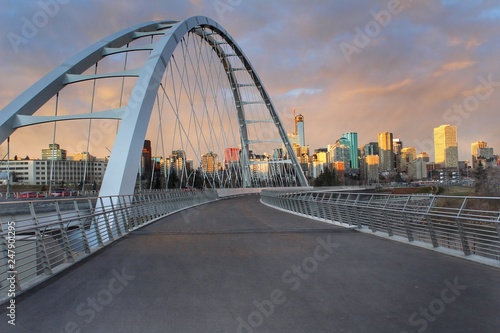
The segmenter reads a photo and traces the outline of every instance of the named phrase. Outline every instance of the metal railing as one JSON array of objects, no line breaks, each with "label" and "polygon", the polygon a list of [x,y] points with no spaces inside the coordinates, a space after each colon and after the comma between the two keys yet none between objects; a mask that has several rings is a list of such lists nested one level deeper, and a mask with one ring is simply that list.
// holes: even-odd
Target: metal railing
[{"label": "metal railing", "polygon": [[430,244],[435,248],[442,247],[463,252],[466,256],[475,255],[490,259],[500,260],[500,197],[460,197],[425,195],[398,195],[363,193],[327,192],[302,191],[298,192],[272,191],[266,190],[261,192],[261,201],[266,204],[279,209],[324,221],[362,229],[370,228],[373,233],[381,232],[391,237],[398,236],[403,237],[410,242],[418,241]]},{"label": "metal railing", "polygon": [[0,304],[9,298],[14,293],[18,293],[40,282],[134,230],[169,214],[200,204],[218,200],[217,191],[173,191],[110,197],[80,197],[45,200],[40,199],[0,202]]}]

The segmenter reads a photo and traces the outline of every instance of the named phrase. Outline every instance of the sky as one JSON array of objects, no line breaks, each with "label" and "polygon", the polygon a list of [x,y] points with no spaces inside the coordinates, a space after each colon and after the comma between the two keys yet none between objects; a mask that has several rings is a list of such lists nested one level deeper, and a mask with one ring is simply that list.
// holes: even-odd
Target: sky
[{"label": "sky", "polygon": [[[445,124],[457,125],[460,160],[470,160],[470,143],[483,140],[499,154],[500,142],[498,126],[500,98],[500,3],[496,0],[327,0],[206,0],[173,1],[167,0],[133,1],[77,0],[0,0],[0,110],[31,85],[75,54],[103,38],[127,27],[152,20],[179,20],[198,15],[208,16],[222,25],[241,47],[261,78],[289,132],[293,130],[291,120],[292,108],[305,117],[306,142],[312,150],[332,144],[346,132],[357,132],[360,145],[376,140],[379,132],[391,132],[403,141],[404,147],[415,146],[418,152],[425,151],[433,155],[433,128]],[[45,128],[36,126],[11,140],[11,154],[40,158],[40,150],[49,144],[38,134]],[[42,19],[34,31],[26,28],[38,19]],[[1,143],[0,150],[2,158],[6,150],[6,143]]]}]

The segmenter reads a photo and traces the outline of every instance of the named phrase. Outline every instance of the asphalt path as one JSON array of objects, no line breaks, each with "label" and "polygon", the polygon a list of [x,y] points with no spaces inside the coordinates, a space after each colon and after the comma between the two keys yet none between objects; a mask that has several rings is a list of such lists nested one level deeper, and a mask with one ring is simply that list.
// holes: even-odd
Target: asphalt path
[{"label": "asphalt path", "polygon": [[5,304],[1,307],[0,332],[103,332],[242,333],[265,332],[382,332],[454,332],[500,332],[500,270],[436,252],[277,211],[261,204],[257,195],[215,202],[169,216],[134,232],[36,287],[16,297],[16,326],[9,325]]}]

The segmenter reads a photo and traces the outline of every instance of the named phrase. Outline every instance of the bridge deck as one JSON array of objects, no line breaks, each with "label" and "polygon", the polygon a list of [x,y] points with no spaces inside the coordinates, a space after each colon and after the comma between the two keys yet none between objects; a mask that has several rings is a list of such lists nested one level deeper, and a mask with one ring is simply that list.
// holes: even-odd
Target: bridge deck
[{"label": "bridge deck", "polygon": [[0,332],[218,332],[372,332],[497,332],[500,325],[500,270],[416,247],[283,213],[261,205],[256,196],[225,200],[173,215],[135,232],[50,280],[18,297],[16,301],[16,327],[8,327],[4,305],[0,318]]}]

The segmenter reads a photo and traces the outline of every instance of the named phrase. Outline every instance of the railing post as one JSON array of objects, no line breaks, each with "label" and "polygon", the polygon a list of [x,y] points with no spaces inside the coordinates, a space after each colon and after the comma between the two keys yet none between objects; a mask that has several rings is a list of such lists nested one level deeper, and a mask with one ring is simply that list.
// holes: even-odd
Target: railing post
[{"label": "railing post", "polygon": [[[113,216],[114,223],[116,227],[117,231],[118,237],[122,237],[121,227],[119,221],[116,211],[115,205],[111,196],[109,199]],[[124,229],[126,229],[125,227]]]},{"label": "railing post", "polygon": [[[45,275],[52,275],[52,270],[49,258],[48,257],[45,245],[45,241],[43,236],[38,225],[38,220],[34,209],[33,202],[29,202],[29,206],[31,217],[35,224],[36,228],[34,234],[35,234],[36,246],[39,250],[36,252],[40,254],[40,261]],[[59,210],[58,201],[55,201],[56,210],[59,215]]]},{"label": "railing post", "polygon": [[130,196],[128,196],[128,200],[127,201],[125,197],[120,197],[118,201],[119,205],[119,209],[125,217],[124,225],[129,232],[135,228],[136,227],[134,218],[130,216],[130,213],[128,205],[129,203],[131,204]]},{"label": "railing post", "polygon": [[500,243],[500,214],[499,214],[496,220],[495,225],[498,236],[498,240]]},{"label": "railing post", "polygon": [[[67,228],[65,227],[61,212],[60,213],[60,208],[58,204],[56,204],[57,216],[58,216],[61,239],[63,243],[64,252],[65,252],[67,260],[71,262],[74,262],[74,258],[69,239],[67,232]],[[74,204],[74,200],[73,198],[73,202]]]},{"label": "railing post", "polygon": [[[371,206],[370,206],[374,197],[374,193],[370,194],[370,198],[364,208],[364,211],[369,212],[371,211]],[[367,226],[371,229],[373,230],[372,227],[372,220],[370,217],[368,220]],[[361,223],[359,224],[358,225],[358,229],[362,229],[363,228],[363,224]]]},{"label": "railing post", "polygon": [[92,214],[92,222],[91,222],[94,226],[94,232],[95,232],[98,245],[99,248],[102,248],[104,245],[101,233],[99,226],[99,217],[96,212],[95,207],[94,210]]},{"label": "railing post", "polygon": [[301,213],[299,203],[300,200],[297,200],[297,198],[296,194],[293,194],[293,200],[292,198],[293,202],[292,200],[293,210],[294,212]]},{"label": "railing post", "polygon": [[[377,202],[375,202],[373,210],[373,214],[372,216],[369,220],[368,226],[371,231],[372,229],[372,232],[376,232],[376,229],[374,223],[373,223],[375,218],[378,213],[378,209],[379,209],[377,206]],[[371,204],[373,199],[375,195],[373,194],[372,194],[370,199],[369,204]]]},{"label": "railing post", "polygon": [[160,211],[159,213],[157,206],[158,208],[158,204],[160,201],[160,195],[157,193],[156,192],[154,198],[154,202],[155,204],[153,205],[154,211],[154,217],[157,218],[161,216]]},{"label": "railing post", "polygon": [[298,212],[303,215],[305,214],[304,211],[304,206],[305,208],[304,202],[302,196],[303,196],[302,193],[299,193],[298,195],[297,206]]},{"label": "railing post", "polygon": [[334,211],[332,211],[332,215],[338,223],[343,223],[343,220],[341,214],[341,207],[339,202],[340,200],[340,194],[336,193],[335,193],[336,195],[335,199],[332,201],[331,206],[332,208],[333,206]]},{"label": "railing post", "polygon": [[[500,214],[499,214],[495,222],[494,221],[495,225],[495,228],[497,232],[498,240],[499,244],[500,242]],[[500,260],[499,254],[497,250],[497,258],[495,259]]]},{"label": "railing post", "polygon": [[[91,251],[90,246],[87,235],[85,229],[84,220],[82,220],[81,212],[79,208],[78,204],[76,200],[74,200],[74,205],[76,213],[77,211],[78,218],[79,224],[78,222],[79,231],[81,235],[83,242],[85,250],[85,253],[90,253]],[[89,200],[89,207],[90,205],[90,198]]]},{"label": "railing post", "polygon": [[325,220],[328,220],[328,216],[327,212],[324,197],[325,199],[325,193],[321,193],[321,203],[319,205],[320,209],[320,213],[321,217]]},{"label": "railing post", "polygon": [[137,212],[139,226],[143,224],[144,224],[144,219],[146,215],[144,209],[144,193],[143,195],[142,193],[137,195],[137,205],[133,207]]},{"label": "railing post", "polygon": [[61,219],[60,227],[61,237],[63,244],[64,250],[68,259],[68,261],[73,262],[75,261],[72,249],[71,250],[71,245],[67,232],[67,228],[65,228],[64,224]]},{"label": "railing post", "polygon": [[[103,202],[103,198],[101,196],[99,199],[101,204],[102,210],[102,216],[104,220],[106,227],[107,233],[108,231],[108,236],[111,242],[114,241],[114,237],[109,221],[105,207]],[[111,197],[107,198],[111,201]]]},{"label": "railing post", "polygon": [[406,213],[406,209],[408,205],[412,198],[412,196],[410,195],[407,200],[403,208],[402,213],[402,218],[405,229],[407,236],[409,242],[413,242],[414,240],[413,234],[408,221],[408,217]]},{"label": "railing post", "polygon": [[391,198],[391,194],[389,194],[385,203],[382,209],[382,217],[380,218],[384,218],[385,216],[386,227],[388,235],[392,238],[393,234],[391,223],[387,215],[386,210],[387,205]]},{"label": "railing post", "polygon": [[122,208],[121,197],[117,197],[116,206],[115,204],[113,210],[115,213],[115,217],[119,222],[120,220],[124,230],[125,234],[129,233],[131,229],[129,225],[129,220],[128,218],[126,209]]},{"label": "railing post", "polygon": [[348,222],[349,226],[356,225],[357,225],[358,222],[360,218],[358,203],[360,194],[356,192],[355,197],[356,195],[354,202],[349,205],[349,218]]},{"label": "railing post", "polygon": [[309,203],[309,209],[307,213],[308,215],[316,218],[320,218],[319,207],[319,205],[317,199],[313,196],[312,192],[308,199],[309,200],[305,201]]},{"label": "railing post", "polygon": [[439,243],[435,232],[432,220],[429,215],[430,211],[432,208],[434,204],[436,197],[433,197],[426,212],[425,211],[424,219],[427,221],[429,234],[431,239],[432,244],[435,248],[439,247]]},{"label": "railing post", "polygon": [[459,211],[458,211],[456,220],[457,226],[461,241],[463,251],[466,256],[469,256],[471,253],[467,238],[463,227],[463,223],[461,218],[461,214],[463,210],[465,207],[467,200],[467,198],[464,198],[464,199]]},{"label": "railing post", "polygon": [[291,211],[295,211],[293,209],[293,199],[289,193],[285,193],[283,196],[286,205],[285,208]]}]

